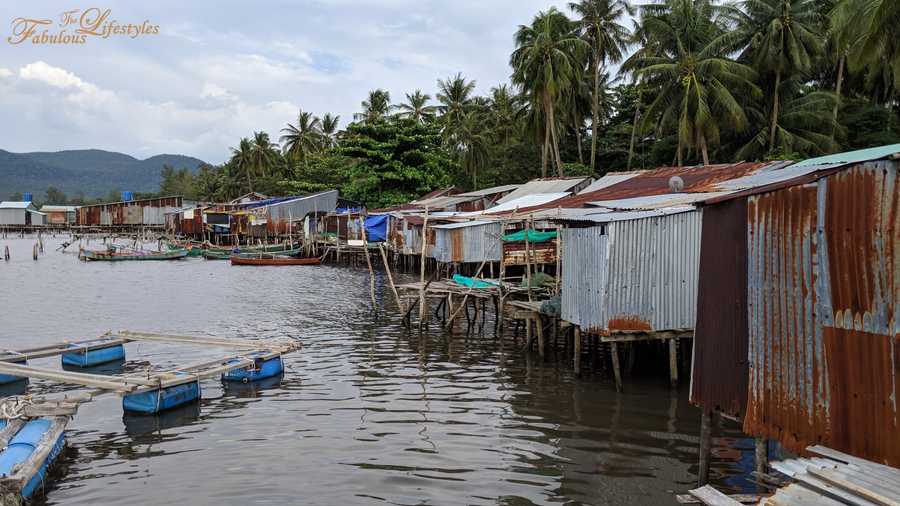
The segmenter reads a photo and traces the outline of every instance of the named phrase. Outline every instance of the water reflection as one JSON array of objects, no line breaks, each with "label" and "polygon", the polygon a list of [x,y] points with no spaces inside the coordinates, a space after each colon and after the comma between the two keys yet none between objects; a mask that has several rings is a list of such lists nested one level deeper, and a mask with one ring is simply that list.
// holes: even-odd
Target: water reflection
[{"label": "water reflection", "polygon": [[[551,354],[546,361],[520,350],[524,340],[513,341],[509,328],[496,337],[488,316],[485,335],[450,335],[435,324],[425,333],[404,329],[395,311],[371,312],[367,270],[329,267],[298,269],[231,269],[227,263],[191,259],[177,262],[104,264],[82,263],[69,256],[46,253],[37,263],[30,259],[30,241],[16,240],[11,263],[0,266],[0,285],[20,287],[0,317],[0,346],[10,348],[45,344],[63,339],[96,337],[109,329],[127,328],[246,337],[299,336],[305,344],[301,352],[286,356],[284,377],[257,384],[223,384],[216,378],[202,382],[202,401],[159,416],[122,416],[121,399],[107,395],[81,407],[68,438],[77,452],[64,458],[65,475],[59,476],[44,501],[50,504],[158,504],[176,501],[192,504],[370,504],[377,501],[395,504],[672,504],[673,494],[694,485],[700,413],[687,402],[687,388],[669,389],[667,376],[636,374],[628,379],[626,391],[618,394],[601,368],[587,370],[580,380],[572,376],[569,356]],[[730,421],[721,427],[711,468],[713,481],[730,492],[746,489],[746,481],[738,478],[753,447]],[[127,347],[129,361],[119,366],[125,374],[139,373],[152,365],[164,368],[221,357],[229,351],[132,342]],[[378,275],[376,297],[386,308],[395,307],[385,277]],[[34,380],[28,393],[71,391],[66,387]]]}]

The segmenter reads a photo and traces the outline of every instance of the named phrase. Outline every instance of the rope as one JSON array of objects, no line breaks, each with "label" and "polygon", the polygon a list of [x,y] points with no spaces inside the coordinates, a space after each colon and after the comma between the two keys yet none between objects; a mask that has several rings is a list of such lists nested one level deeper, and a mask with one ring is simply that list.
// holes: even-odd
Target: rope
[{"label": "rope", "polygon": [[25,409],[33,404],[30,399],[30,397],[23,398],[17,397],[10,397],[0,403],[0,418],[10,420],[26,418]]}]

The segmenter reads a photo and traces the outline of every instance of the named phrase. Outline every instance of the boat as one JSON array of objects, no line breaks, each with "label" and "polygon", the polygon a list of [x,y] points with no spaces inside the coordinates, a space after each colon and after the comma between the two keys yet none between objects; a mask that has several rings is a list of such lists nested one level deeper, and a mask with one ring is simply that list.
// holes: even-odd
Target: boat
[{"label": "boat", "polygon": [[232,255],[230,258],[232,265],[280,266],[293,265],[319,265],[321,260],[317,257],[312,257],[302,258],[286,256],[272,255]]},{"label": "boat", "polygon": [[79,254],[81,260],[88,261],[138,261],[161,260],[174,260],[183,258],[188,256],[188,250],[184,249],[164,251],[150,251],[138,250],[112,249],[105,251],[83,250]]},{"label": "boat", "polygon": [[10,504],[20,504],[29,499],[42,489],[46,481],[48,470],[60,454],[66,443],[64,430],[69,418],[67,417],[39,418],[26,421],[20,419],[2,420],[2,430],[8,442],[0,453],[0,474],[8,484],[4,493],[4,505],[11,498]]},{"label": "boat", "polygon": [[229,250],[207,249],[208,250],[203,250],[202,255],[205,259],[210,260],[228,260],[234,253]]}]

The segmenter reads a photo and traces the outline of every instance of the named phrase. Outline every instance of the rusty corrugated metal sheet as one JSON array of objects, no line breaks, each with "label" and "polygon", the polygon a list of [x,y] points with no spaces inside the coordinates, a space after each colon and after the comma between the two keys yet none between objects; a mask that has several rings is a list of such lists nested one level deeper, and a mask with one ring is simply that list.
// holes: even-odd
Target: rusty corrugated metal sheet
[{"label": "rusty corrugated metal sheet", "polygon": [[608,255],[608,236],[605,231],[605,224],[582,228],[573,228],[569,227],[561,229],[562,252],[561,265],[562,269],[561,290],[561,318],[583,328],[600,327],[605,326],[602,314],[605,298]]},{"label": "rusty corrugated metal sheet", "polygon": [[[556,264],[556,241],[547,241],[547,242],[529,245],[530,261],[533,264]],[[525,265],[528,263],[525,252],[525,243],[524,242],[503,242],[503,261],[505,265]]]},{"label": "rusty corrugated metal sheet", "polygon": [[896,162],[887,160],[851,166],[812,183],[750,197],[748,204],[749,393],[745,432],[775,438],[791,450],[802,450],[806,445],[820,443],[865,458],[895,466],[900,465],[900,421],[898,417],[898,323],[895,314],[900,298],[900,254],[900,216]]},{"label": "rusty corrugated metal sheet", "polygon": [[440,262],[449,263],[479,263],[483,261],[500,261],[502,248],[501,243],[501,222],[477,221],[429,227],[429,233],[434,233],[434,248],[432,248],[430,256]]},{"label": "rusty corrugated metal sheet", "polygon": [[722,411],[736,417],[742,417],[746,409],[748,378],[747,272],[747,207],[745,198],[703,208],[699,279],[690,401],[707,409]]},{"label": "rusty corrugated metal sheet", "polygon": [[182,197],[176,196],[99,204],[79,207],[77,211],[76,220],[77,225],[104,226],[127,225],[166,225],[165,214],[177,211],[182,207]]}]

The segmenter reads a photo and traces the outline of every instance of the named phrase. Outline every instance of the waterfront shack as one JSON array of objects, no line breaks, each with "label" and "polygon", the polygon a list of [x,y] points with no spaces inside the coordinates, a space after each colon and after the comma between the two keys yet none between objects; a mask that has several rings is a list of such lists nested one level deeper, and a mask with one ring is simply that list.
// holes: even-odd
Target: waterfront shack
[{"label": "waterfront shack", "polygon": [[81,226],[127,227],[153,227],[164,228],[166,224],[166,214],[174,212],[184,207],[184,199],[180,196],[168,196],[155,198],[114,202],[82,206],[76,209],[76,225]]},{"label": "waterfront shack", "polygon": [[14,225],[23,226],[44,225],[46,220],[45,214],[39,211],[31,201],[2,201],[0,204],[0,225]]},{"label": "waterfront shack", "polygon": [[863,458],[894,466],[900,465],[900,415],[896,401],[900,392],[900,354],[898,350],[900,289],[900,194],[897,187],[900,144],[809,159],[787,168],[788,180],[771,180],[761,175],[752,189],[707,201],[704,213],[717,219],[705,221],[702,235],[701,276],[691,400],[708,412],[716,410],[741,418],[745,432],[759,438],[774,439],[790,450],[801,452],[809,445],[821,444]]},{"label": "waterfront shack", "polygon": [[75,224],[76,206],[56,205],[45,205],[41,207],[40,212],[46,214],[46,223],[50,225],[70,225]]}]

